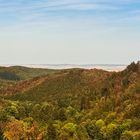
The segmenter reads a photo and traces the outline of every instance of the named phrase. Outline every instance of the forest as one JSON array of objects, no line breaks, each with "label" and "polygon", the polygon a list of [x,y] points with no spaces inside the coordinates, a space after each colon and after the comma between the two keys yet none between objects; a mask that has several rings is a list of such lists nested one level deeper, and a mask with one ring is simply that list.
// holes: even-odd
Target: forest
[{"label": "forest", "polygon": [[140,63],[132,62],[125,70],[118,72],[110,72],[98,69],[80,69],[76,68],[74,69],[56,70],[46,69],[28,68],[19,66],[7,67],[0,67],[0,140],[140,140]]}]

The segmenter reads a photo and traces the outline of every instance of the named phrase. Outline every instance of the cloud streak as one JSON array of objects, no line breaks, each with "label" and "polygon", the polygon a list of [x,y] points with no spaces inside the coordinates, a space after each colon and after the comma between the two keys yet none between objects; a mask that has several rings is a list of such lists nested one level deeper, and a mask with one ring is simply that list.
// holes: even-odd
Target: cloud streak
[{"label": "cloud streak", "polygon": [[1,27],[3,26],[7,27],[12,26],[21,26],[19,25],[26,26],[42,26],[44,27],[46,25],[58,23],[59,24],[66,24],[67,26],[68,22],[69,21],[73,19],[77,21],[76,23],[89,22],[89,24],[95,23],[95,22],[100,24],[101,23],[110,26],[118,26],[123,25],[129,22],[131,23],[136,21],[139,22],[140,10],[139,12],[140,5],[140,1],[138,0],[119,0],[115,1],[109,0],[59,0],[39,0],[41,1],[33,0],[16,0],[12,1],[6,0],[0,0],[0,18],[2,22],[0,23]]},{"label": "cloud streak", "polygon": [[24,13],[41,12],[65,11],[70,11],[77,10],[86,11],[90,10],[97,11],[102,11],[107,12],[111,10],[118,10],[129,7],[130,4],[135,4],[136,2],[139,3],[139,1],[135,0],[136,1],[128,0],[119,0],[111,2],[113,1],[111,0],[94,0],[96,1],[88,0],[67,0],[44,0],[36,1],[32,0],[28,1],[29,0],[24,0],[24,2],[21,0],[7,1],[9,0],[2,1],[4,0],[0,0],[0,13],[6,13],[11,12],[18,15],[19,14],[15,12]]}]

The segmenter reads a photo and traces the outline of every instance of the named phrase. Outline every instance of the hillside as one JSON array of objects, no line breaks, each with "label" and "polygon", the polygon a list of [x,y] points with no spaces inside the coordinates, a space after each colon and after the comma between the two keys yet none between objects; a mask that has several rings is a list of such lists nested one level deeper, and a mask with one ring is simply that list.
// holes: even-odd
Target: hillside
[{"label": "hillside", "polygon": [[[8,83],[5,87],[0,90],[0,95],[3,99],[0,99],[0,128],[1,130],[0,139],[17,140],[23,139],[38,140],[130,140],[140,140],[140,67],[139,62],[130,64],[124,71],[118,72],[109,72],[95,69],[91,70],[79,69],[71,69],[56,71],[48,71],[52,74],[48,75],[47,71],[42,69],[37,75],[38,69],[32,69],[27,72],[27,69],[25,76],[20,70],[23,68],[18,68],[17,73],[13,69],[17,69],[17,67],[12,67],[12,72],[22,76],[23,80],[18,80],[13,84]],[[32,74],[29,72],[34,71]]]},{"label": "hillside", "polygon": [[[24,86],[25,84],[25,87],[28,86],[28,83],[26,85],[26,82],[24,81],[19,84],[18,84],[15,86],[11,87],[11,90],[9,89],[6,91],[9,92],[9,96],[12,89],[19,89],[18,92],[14,92],[12,93],[17,95],[10,97],[13,98],[13,99],[17,97],[18,100],[22,100],[41,101],[49,100],[49,96],[53,96],[50,99],[51,101],[53,97],[54,99],[58,97],[62,98],[62,96],[78,96],[82,94],[89,94],[85,92],[94,92],[96,88],[97,90],[101,88],[101,86],[106,78],[110,75],[110,73],[105,71],[99,70],[88,70],[76,69],[72,69],[70,70],[65,70],[61,72],[53,74],[49,76],[45,76],[41,77],[38,78],[38,81],[42,81],[41,82],[32,88],[28,90],[24,91],[20,90],[19,85]],[[30,83],[34,82],[34,79],[31,79],[29,82]]]},{"label": "hillside", "polygon": [[58,70],[45,69],[37,68],[31,68],[20,66],[12,66],[10,67],[0,67],[0,77],[1,79],[10,80],[23,80],[28,79],[39,76],[48,74],[53,73]]},{"label": "hillside", "polygon": [[58,70],[44,69],[36,68],[38,69],[25,67],[19,66],[12,66],[10,67],[0,67],[0,88],[4,88],[8,86],[6,85],[14,85],[20,81],[25,80],[27,80],[38,76],[51,74],[56,72]]}]

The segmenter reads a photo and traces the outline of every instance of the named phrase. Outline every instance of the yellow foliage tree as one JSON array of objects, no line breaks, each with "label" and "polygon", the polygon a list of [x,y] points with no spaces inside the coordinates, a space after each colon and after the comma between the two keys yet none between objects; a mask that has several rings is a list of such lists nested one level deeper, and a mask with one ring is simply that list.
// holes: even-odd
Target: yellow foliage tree
[{"label": "yellow foliage tree", "polygon": [[8,123],[7,123],[4,133],[4,138],[10,140],[20,140],[24,138],[25,137],[24,126],[22,121],[16,120],[15,119],[13,120]]}]

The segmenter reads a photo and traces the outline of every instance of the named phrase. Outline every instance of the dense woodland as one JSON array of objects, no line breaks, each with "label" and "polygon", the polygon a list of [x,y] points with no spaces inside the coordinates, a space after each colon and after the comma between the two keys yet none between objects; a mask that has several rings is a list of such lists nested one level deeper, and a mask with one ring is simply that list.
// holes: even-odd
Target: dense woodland
[{"label": "dense woodland", "polygon": [[0,140],[140,140],[140,64],[132,62],[125,70],[118,72],[109,72],[95,69],[91,70],[79,69],[56,70],[40,69],[34,69],[16,66],[7,68],[3,67],[0,68]]}]

